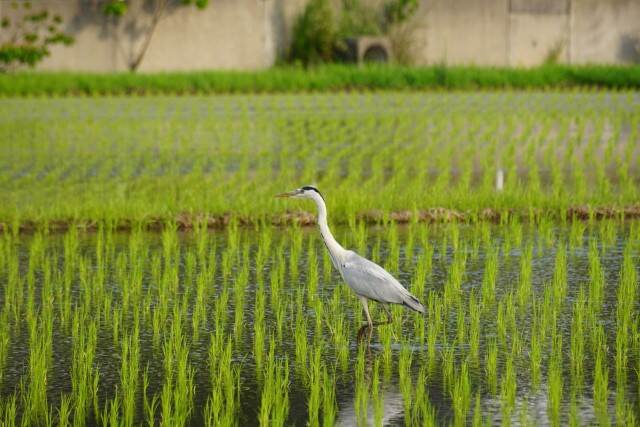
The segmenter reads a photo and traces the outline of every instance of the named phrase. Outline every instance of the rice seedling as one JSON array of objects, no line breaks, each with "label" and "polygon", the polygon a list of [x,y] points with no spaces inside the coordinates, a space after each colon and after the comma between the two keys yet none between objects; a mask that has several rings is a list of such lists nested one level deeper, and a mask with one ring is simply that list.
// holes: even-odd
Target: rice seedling
[{"label": "rice seedling", "polygon": [[237,366],[233,366],[232,361],[232,341],[230,340],[223,344],[221,335],[216,335],[209,348],[209,367],[211,387],[211,393],[207,400],[204,412],[205,423],[210,426],[232,426],[237,424],[237,412],[240,405],[239,398],[239,389],[240,371]]},{"label": "rice seedling", "polygon": [[466,362],[463,362],[454,385],[451,392],[454,412],[454,423],[457,425],[462,425],[466,424],[467,414],[471,401],[471,387],[468,370],[468,366]]},{"label": "rice seedling", "polygon": [[549,404],[548,406],[549,418],[554,425],[560,425],[560,415],[563,392],[562,356],[562,336],[558,334],[553,337],[552,350],[548,372],[548,398]]},{"label": "rice seedling", "polygon": [[538,389],[541,379],[542,357],[543,347],[545,339],[544,334],[544,328],[540,326],[540,321],[538,319],[536,311],[540,309],[535,308],[533,315],[533,322],[530,331],[530,346],[529,355],[530,367],[531,385],[534,391]]},{"label": "rice seedling", "polygon": [[594,343],[594,358],[595,358],[593,378],[593,392],[596,417],[601,425],[610,425],[610,420],[608,413],[608,401],[609,395],[608,374],[608,370],[605,353],[606,349],[606,342],[604,332],[602,326],[596,324],[594,335],[595,338]]},{"label": "rice seedling", "polygon": [[481,293],[483,306],[489,309],[495,298],[495,292],[496,280],[498,265],[498,249],[494,247],[490,247],[487,252],[487,256],[482,284],[482,289]]},{"label": "rice seedling", "polygon": [[371,381],[371,399],[373,407],[373,424],[378,426],[382,425],[382,418],[384,414],[383,406],[384,394],[383,390],[381,390],[380,377],[379,370],[380,372],[380,359],[375,357],[373,364],[373,371]]},{"label": "rice seedling", "polygon": [[259,420],[261,425],[284,425],[286,420],[289,408],[288,387],[289,389],[289,371],[288,360],[278,361],[275,358],[275,343],[272,338],[270,341],[270,348],[264,378],[265,376],[264,388],[262,392]]},{"label": "rice seedling", "polygon": [[516,292],[518,304],[518,307],[522,310],[524,310],[531,296],[532,264],[532,254],[533,250],[531,245],[528,245],[524,250],[523,254],[520,260],[520,273]]},{"label": "rice seedling", "polygon": [[322,412],[323,426],[328,427],[334,425],[337,411],[337,405],[335,391],[335,380],[336,378],[334,374],[328,372],[327,367],[323,366],[322,402],[323,408]]},{"label": "rice seedling", "polygon": [[496,394],[497,392],[498,374],[497,370],[498,354],[498,348],[497,343],[494,338],[488,344],[488,350],[486,355],[485,364],[485,369],[487,377],[487,385],[489,390],[492,394]]},{"label": "rice seedling", "polygon": [[503,423],[508,424],[510,423],[511,416],[515,406],[517,388],[512,356],[507,356],[505,364],[504,372],[501,379],[500,400],[501,398],[501,408]]},{"label": "rice seedling", "polygon": [[194,382],[194,369],[188,361],[189,353],[188,346],[182,333],[182,328],[177,309],[174,309],[172,326],[169,337],[165,341],[163,345],[164,382],[162,387],[160,409],[163,422],[178,425],[186,425],[193,408]]}]

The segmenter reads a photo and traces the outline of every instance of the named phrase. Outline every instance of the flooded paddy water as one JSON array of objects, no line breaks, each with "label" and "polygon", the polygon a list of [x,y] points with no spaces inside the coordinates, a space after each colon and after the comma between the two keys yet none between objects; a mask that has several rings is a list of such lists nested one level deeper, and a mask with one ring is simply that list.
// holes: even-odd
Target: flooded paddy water
[{"label": "flooded paddy water", "polygon": [[[69,231],[63,234],[1,235],[0,244],[0,423],[29,425],[71,422],[78,424],[300,425],[561,424],[638,424],[640,405],[640,316],[639,287],[640,222],[634,221],[551,221],[542,217],[536,222],[505,221],[501,224],[363,224],[333,227],[337,240],[388,269],[428,307],[426,316],[393,307],[394,323],[376,327],[359,341],[358,331],[365,321],[359,301],[334,270],[315,227],[238,227],[234,222],[224,230],[195,229],[184,233],[168,224],[162,232],[118,232],[101,225],[96,232]],[[384,320],[384,310],[371,303],[373,319]]]}]

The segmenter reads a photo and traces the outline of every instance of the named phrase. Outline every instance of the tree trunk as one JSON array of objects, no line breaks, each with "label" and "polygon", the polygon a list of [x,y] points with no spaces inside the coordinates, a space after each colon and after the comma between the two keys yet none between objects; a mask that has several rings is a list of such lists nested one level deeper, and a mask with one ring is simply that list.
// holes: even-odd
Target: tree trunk
[{"label": "tree trunk", "polygon": [[159,22],[166,5],[167,0],[156,0],[155,7],[150,27],[146,34],[142,45],[140,50],[134,59],[130,62],[129,67],[130,71],[135,72],[140,65],[147,51],[151,41],[154,32]]}]

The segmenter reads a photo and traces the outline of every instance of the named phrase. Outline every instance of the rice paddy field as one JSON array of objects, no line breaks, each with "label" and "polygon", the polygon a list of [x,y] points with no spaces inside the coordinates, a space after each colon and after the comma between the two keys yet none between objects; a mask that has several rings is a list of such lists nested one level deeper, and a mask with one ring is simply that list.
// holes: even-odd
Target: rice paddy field
[{"label": "rice paddy field", "polygon": [[[0,100],[0,422],[4,425],[552,425],[640,425],[640,164],[640,95],[636,92],[504,92],[367,93],[119,98],[9,98]],[[324,192],[334,233],[339,242],[389,269],[427,308],[426,316],[393,306],[394,322],[361,334],[365,320],[360,303],[335,270],[314,223],[314,208],[310,202],[274,199],[272,195],[312,183]],[[382,321],[385,311],[372,302],[372,317]],[[504,173],[504,189],[496,190],[496,173]]]}]

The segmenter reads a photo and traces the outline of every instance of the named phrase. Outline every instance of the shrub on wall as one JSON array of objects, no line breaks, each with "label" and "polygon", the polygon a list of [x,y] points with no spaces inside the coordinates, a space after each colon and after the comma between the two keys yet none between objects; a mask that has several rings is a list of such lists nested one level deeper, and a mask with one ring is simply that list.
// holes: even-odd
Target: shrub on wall
[{"label": "shrub on wall", "polygon": [[293,39],[290,54],[290,59],[295,62],[299,61],[306,65],[331,61],[336,38],[336,32],[333,20],[333,12],[328,0],[310,0],[301,15],[294,24],[293,33]]},{"label": "shrub on wall", "polygon": [[[348,37],[353,37],[385,34],[396,39],[397,29],[403,25],[415,12],[418,6],[417,0],[388,0],[375,7],[362,0],[342,0],[334,12],[331,0],[310,0],[303,11],[294,24],[289,60],[293,62],[300,62],[306,65],[330,62],[336,60],[335,54],[343,51],[346,47],[343,42]],[[407,30],[400,34],[411,36]],[[408,42],[405,37],[402,42]]]},{"label": "shrub on wall", "polygon": [[50,54],[49,47],[56,44],[69,45],[73,43],[73,38],[58,29],[62,23],[62,18],[58,15],[53,15],[45,10],[33,11],[31,2],[12,2],[9,7],[14,11],[12,18],[4,16],[0,22],[2,30],[0,38],[0,70],[4,71],[16,68],[21,65],[34,66]]}]

